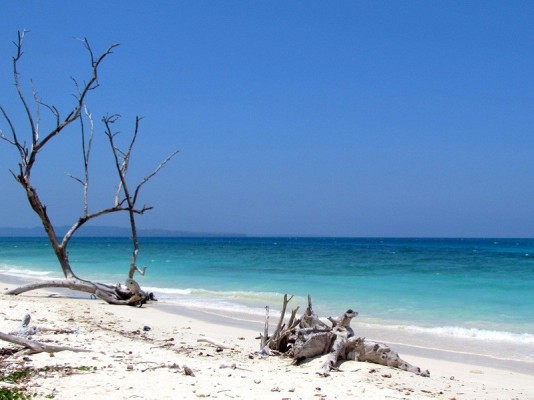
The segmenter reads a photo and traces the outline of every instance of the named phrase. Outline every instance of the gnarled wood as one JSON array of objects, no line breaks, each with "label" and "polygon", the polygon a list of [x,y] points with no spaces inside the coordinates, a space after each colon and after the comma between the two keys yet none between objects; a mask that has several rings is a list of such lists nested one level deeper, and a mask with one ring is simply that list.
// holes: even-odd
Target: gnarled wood
[{"label": "gnarled wood", "polygon": [[68,279],[50,280],[30,283],[10,290],[4,293],[10,295],[18,295],[33,290],[49,288],[64,288],[76,291],[84,292],[95,296],[111,304],[118,305],[124,305],[141,306],[150,300],[155,300],[153,293],[147,293],[141,290],[138,284],[135,292],[128,288],[124,289],[119,285],[115,286],[82,280],[78,278],[72,278]]},{"label": "gnarled wood", "polygon": [[[23,47],[26,31],[21,31],[15,43],[16,53],[13,59],[13,79],[18,99],[24,108],[29,128],[27,138],[20,134],[6,110],[0,104],[0,112],[9,127],[9,135],[0,129],[0,138],[15,148],[20,159],[16,172],[11,170],[13,177],[22,186],[31,207],[40,219],[49,241],[59,263],[65,279],[32,283],[7,292],[7,294],[15,295],[40,288],[66,288],[92,294],[112,304],[141,305],[154,297],[143,292],[133,278],[136,271],[144,275],[146,267],[140,268],[135,264],[139,249],[135,221],[135,217],[153,208],[145,205],[138,208],[137,202],[141,188],[169,162],[178,152],[173,153],[157,166],[155,170],[143,178],[131,191],[126,178],[133,147],[138,134],[140,118],[136,118],[135,129],[127,151],[123,152],[116,145],[111,127],[118,119],[118,115],[104,117],[105,133],[108,137],[112,155],[114,159],[119,182],[114,205],[90,213],[88,200],[89,186],[89,165],[94,129],[92,116],[87,107],[86,102],[89,93],[98,87],[98,78],[100,66],[118,45],[114,44],[108,47],[100,56],[96,57],[87,39],[82,41],[89,54],[90,64],[90,75],[83,85],[73,79],[78,93],[72,106],[63,119],[55,106],[44,103],[37,96],[36,91],[33,92],[36,110],[32,112],[19,82],[20,76],[19,67],[23,54]],[[80,178],[68,175],[83,186],[83,213],[61,239],[58,235],[47,211],[46,205],[40,198],[32,179],[33,168],[40,152],[47,144],[66,132],[77,121],[80,125],[81,142],[84,176]],[[112,286],[86,281],[77,277],[70,264],[67,247],[74,234],[89,221],[115,212],[128,212],[132,234],[133,251],[125,290],[118,286]],[[41,136],[40,105],[50,112],[55,121],[46,133]],[[88,120],[89,129],[86,133],[86,125]]]},{"label": "gnarled wood", "polygon": [[261,352],[267,354],[271,354],[273,350],[277,352],[285,352],[288,348],[288,341],[294,327],[298,325],[301,319],[296,320],[296,315],[298,308],[292,310],[290,318],[287,324],[284,324],[285,315],[288,303],[293,297],[292,295],[288,300],[287,293],[284,297],[280,318],[275,329],[272,336],[268,336],[269,307],[266,307],[266,314],[264,334],[262,337],[260,334],[261,342]]},{"label": "gnarled wood", "polygon": [[[350,325],[351,320],[359,314],[351,309],[336,318],[329,317],[328,320],[332,323],[331,327],[324,323],[313,311],[310,295],[308,298],[308,306],[303,316],[296,321],[294,312],[289,320],[296,322],[287,329],[282,328],[278,334],[268,339],[266,344],[268,348],[292,358],[297,362],[305,359],[323,355],[327,356],[320,372],[321,376],[326,376],[333,370],[338,370],[337,364],[341,360],[350,360],[365,361],[400,369],[424,376],[430,376],[428,369],[423,371],[418,367],[414,366],[400,358],[399,354],[385,344],[368,340],[364,338],[355,336],[354,331]],[[283,311],[278,325],[283,327],[282,322],[285,317],[285,310],[289,301],[284,295]]]},{"label": "gnarled wood", "polygon": [[371,341],[366,338],[355,337],[348,339],[348,340],[344,350],[344,359],[370,362],[385,365],[414,373],[423,376],[430,376],[430,372],[427,370],[422,370],[400,358],[399,354],[383,343]]}]

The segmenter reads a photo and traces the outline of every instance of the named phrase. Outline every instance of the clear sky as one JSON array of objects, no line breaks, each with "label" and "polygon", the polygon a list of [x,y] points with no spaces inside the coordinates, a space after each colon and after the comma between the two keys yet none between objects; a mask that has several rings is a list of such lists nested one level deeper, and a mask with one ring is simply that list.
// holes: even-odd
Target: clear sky
[{"label": "clear sky", "polygon": [[[88,79],[88,56],[77,38],[87,37],[98,54],[113,42],[121,45],[101,67],[100,86],[87,101],[97,123],[106,112],[123,115],[117,128],[125,139],[132,128],[135,115],[143,116],[140,139],[132,163],[132,180],[144,176],[175,148],[181,153],[145,187],[143,201],[156,208],[139,220],[140,227],[205,232],[234,232],[252,235],[534,237],[534,2],[524,1],[107,1],[17,1],[0,1],[0,101],[16,121],[21,133],[27,129],[13,90],[11,62],[17,30],[30,29],[20,67],[25,88],[31,96],[30,78],[42,99],[66,112],[75,92],[70,77]],[[56,224],[72,224],[81,211],[81,188],[67,174],[80,175],[78,136],[74,132],[55,142],[42,155],[35,178],[39,192]],[[0,145],[0,226],[31,227],[40,224],[8,170],[17,166],[14,149],[2,141]],[[90,208],[112,204],[114,183],[109,180],[111,164],[101,124],[96,128]],[[125,214],[122,218],[100,219],[99,225],[128,225]],[[42,131],[51,125],[43,110]]]}]

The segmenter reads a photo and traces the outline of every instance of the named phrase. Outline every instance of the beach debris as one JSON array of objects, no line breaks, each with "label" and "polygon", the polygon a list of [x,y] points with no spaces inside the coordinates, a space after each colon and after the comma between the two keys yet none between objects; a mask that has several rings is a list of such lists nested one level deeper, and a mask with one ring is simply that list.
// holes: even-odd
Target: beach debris
[{"label": "beach debris", "polygon": [[9,332],[10,335],[19,336],[31,336],[36,334],[38,330],[39,329],[35,326],[30,327],[29,325],[31,320],[31,318],[30,314],[26,314],[22,319],[20,327],[16,329]]},{"label": "beach debris", "polygon": [[68,346],[62,346],[50,345],[46,344],[36,341],[23,338],[18,336],[7,334],[0,332],[0,339],[11,343],[19,345],[25,347],[14,355],[16,356],[21,355],[41,353],[42,352],[53,353],[62,351],[85,352],[91,352],[91,350],[70,347]]},{"label": "beach debris", "polygon": [[225,345],[225,344],[214,339],[208,338],[201,338],[196,340],[198,341],[196,342],[201,342],[210,344],[216,347],[218,352],[222,351],[224,349],[228,349],[232,350],[235,348]]},{"label": "beach debris", "polygon": [[227,365],[223,364],[219,366],[219,369],[223,369],[228,368],[235,370],[240,370],[252,372],[252,370],[237,366],[234,362],[233,364],[229,365]]},{"label": "beach debris", "polygon": [[284,323],[287,306],[292,297],[285,294],[280,318],[272,336],[268,336],[268,307],[267,307],[264,333],[260,337],[260,355],[282,354],[293,359],[295,365],[304,360],[322,355],[328,355],[319,373],[323,377],[328,376],[331,371],[339,371],[337,364],[339,360],[349,360],[364,361],[387,366],[411,372],[425,377],[430,376],[429,370],[422,370],[418,367],[414,366],[400,358],[399,354],[383,343],[372,341],[365,338],[356,336],[350,324],[352,319],[359,314],[351,309],[349,309],[337,318],[327,317],[332,326],[327,325],[315,314],[312,308],[311,296],[308,296],[308,306],[305,312],[300,318],[296,318],[298,307],[292,311],[288,321]]},{"label": "beach debris", "polygon": [[165,364],[154,362],[149,361],[145,361],[143,362],[139,362],[136,364],[143,364],[141,363],[148,364],[157,364],[153,366],[149,366],[140,370],[141,372],[152,371],[157,369],[161,369],[166,368],[172,370],[177,370],[181,367],[179,365],[175,363],[171,364]]},{"label": "beach debris", "polygon": [[184,375],[189,376],[195,377],[195,375],[192,369],[189,367],[185,365],[183,365],[183,367]]},{"label": "beach debris", "polygon": [[483,371],[479,369],[471,369],[469,372],[473,374],[484,374],[484,371]]},{"label": "beach debris", "polygon": [[151,330],[151,327],[150,326],[146,326],[146,324],[143,328],[143,331],[147,332]]},{"label": "beach debris", "polygon": [[44,352],[50,353],[50,354],[61,351],[90,352],[91,350],[82,349],[65,346],[59,346],[43,344],[43,343],[23,338],[35,335],[39,332],[69,333],[76,332],[76,330],[66,329],[46,328],[34,326],[29,326],[31,319],[30,315],[26,314],[22,319],[20,328],[9,332],[8,334],[0,332],[0,339],[18,345],[22,346],[25,348],[15,353],[15,356],[33,354]]}]

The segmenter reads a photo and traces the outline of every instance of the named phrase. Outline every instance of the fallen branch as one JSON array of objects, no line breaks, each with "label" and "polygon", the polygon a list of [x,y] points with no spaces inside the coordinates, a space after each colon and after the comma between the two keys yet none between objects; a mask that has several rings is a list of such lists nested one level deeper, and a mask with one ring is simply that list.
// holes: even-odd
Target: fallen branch
[{"label": "fallen branch", "polygon": [[54,353],[62,351],[85,352],[91,352],[92,350],[83,349],[66,346],[59,346],[44,344],[36,341],[25,339],[17,336],[6,334],[0,331],[0,340],[2,340],[25,347],[25,349],[15,355],[23,355],[41,353],[41,352]]},{"label": "fallen branch", "polygon": [[46,331],[60,333],[71,333],[76,331],[70,330],[50,328],[40,328],[36,326],[29,326],[31,319],[30,315],[26,314],[21,322],[21,327],[6,334],[7,333],[0,332],[0,339],[8,342],[22,346],[25,348],[14,355],[21,355],[34,354],[43,352],[52,353],[63,351],[86,352],[91,352],[91,350],[70,347],[68,346],[59,346],[44,344],[36,341],[23,338],[20,336],[31,336],[40,331]]},{"label": "fallen branch", "polygon": [[238,366],[234,363],[230,365],[227,365],[223,364],[219,366],[219,369],[223,369],[228,368],[235,370],[235,369],[252,372],[252,370],[244,368]]},{"label": "fallen branch", "polygon": [[196,340],[198,341],[196,342],[202,342],[211,344],[216,347],[220,348],[233,350],[235,348],[226,345],[221,342],[217,341],[213,339],[207,338],[201,338]]}]

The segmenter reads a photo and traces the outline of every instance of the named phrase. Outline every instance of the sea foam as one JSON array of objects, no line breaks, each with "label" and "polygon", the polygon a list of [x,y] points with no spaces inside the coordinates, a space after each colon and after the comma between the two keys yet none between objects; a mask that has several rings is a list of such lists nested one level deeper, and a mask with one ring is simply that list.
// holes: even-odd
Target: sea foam
[{"label": "sea foam", "polygon": [[478,329],[476,328],[467,328],[454,326],[432,327],[422,327],[410,325],[411,326],[398,326],[397,328],[412,332],[427,333],[443,336],[447,336],[466,339],[473,339],[485,341],[493,341],[517,343],[521,343],[534,345],[534,335],[527,333],[515,333],[503,331]]},{"label": "sea foam", "polygon": [[22,268],[11,266],[0,265],[0,273],[5,275],[12,276],[20,278],[45,278],[55,273],[52,271],[41,271],[33,270]]}]

